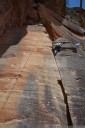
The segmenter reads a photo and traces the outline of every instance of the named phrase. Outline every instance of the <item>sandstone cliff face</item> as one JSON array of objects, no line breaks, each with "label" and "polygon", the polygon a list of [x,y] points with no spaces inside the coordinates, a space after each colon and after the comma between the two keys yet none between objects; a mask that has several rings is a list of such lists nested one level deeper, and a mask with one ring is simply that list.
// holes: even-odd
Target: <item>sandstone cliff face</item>
[{"label": "sandstone cliff face", "polygon": [[57,10],[55,10],[59,12],[57,13],[63,14],[65,11],[65,1],[67,0],[53,0],[54,5],[57,7]]},{"label": "sandstone cliff face", "polygon": [[84,29],[85,27],[85,10],[82,10],[80,14],[81,24]]},{"label": "sandstone cliff face", "polygon": [[5,32],[7,28],[12,28],[13,26],[17,27],[15,26],[20,26],[25,22],[26,18],[27,15],[30,9],[31,5],[31,0],[0,0],[0,35],[4,34],[2,33]]},{"label": "sandstone cliff face", "polygon": [[[0,0],[0,36],[2,36],[5,31],[10,28],[14,27],[21,26],[26,22],[26,18],[28,18],[32,24],[32,20],[33,22],[37,22],[38,20],[37,10],[32,7],[34,6],[32,6],[34,2],[36,3],[40,2],[38,3],[43,3],[43,4],[47,3],[51,5],[54,10],[56,11],[60,10],[62,13],[63,7],[64,9],[64,4],[65,0],[48,0],[48,3],[47,0],[41,1],[43,0],[33,0],[35,1],[31,0]],[[55,8],[56,6],[58,8]],[[54,6],[55,4],[55,7]]]}]

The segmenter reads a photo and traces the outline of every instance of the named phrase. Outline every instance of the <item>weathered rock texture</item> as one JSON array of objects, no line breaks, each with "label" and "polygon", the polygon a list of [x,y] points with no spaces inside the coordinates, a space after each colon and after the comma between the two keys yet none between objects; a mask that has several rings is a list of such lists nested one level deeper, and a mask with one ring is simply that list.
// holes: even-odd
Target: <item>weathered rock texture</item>
[{"label": "weathered rock texture", "polygon": [[[45,28],[41,25],[32,25],[34,26],[29,26],[25,29],[26,28],[16,28],[12,30],[11,30],[5,34],[1,41],[2,43],[0,46],[2,49],[3,53],[1,54],[0,63],[0,128],[58,128],[62,128],[60,127],[66,128],[67,124],[66,109],[66,107],[60,85],[58,84],[57,79],[60,79],[60,75],[53,54],[51,50],[51,40],[50,40]],[[5,46],[7,49],[3,50]],[[20,37],[24,39],[20,40]],[[27,29],[27,33],[26,35],[26,31]]]},{"label": "weathered rock texture", "polygon": [[38,0],[33,0],[35,1],[31,0],[0,0],[0,36],[3,35],[4,32],[9,28],[20,26],[21,26],[26,23],[27,18],[29,21],[28,23],[32,24],[33,23],[38,21],[38,16],[37,11],[34,7],[33,9],[33,5],[34,1],[36,3],[40,2],[38,3],[44,3],[42,4],[49,3],[46,5],[50,5],[53,6],[53,9],[55,4],[57,8],[58,7],[57,11],[58,9],[61,10],[62,12],[64,5],[64,1],[66,0],[48,0],[48,2],[45,0],[44,1]]},{"label": "weathered rock texture", "polygon": [[82,10],[80,14],[81,23],[82,27],[84,27],[85,29],[85,10]]},{"label": "weathered rock texture", "polygon": [[65,1],[67,0],[53,0],[54,5],[56,6],[58,10],[57,11],[61,14],[63,14],[65,10]]},{"label": "weathered rock texture", "polygon": [[30,10],[31,6],[31,0],[20,0],[22,1],[18,0],[3,0],[3,1],[1,0],[0,3],[0,35],[2,35],[4,31],[6,31],[7,28],[12,28],[14,25],[15,27],[18,26],[24,25],[23,24],[26,20],[26,16],[27,16]]}]

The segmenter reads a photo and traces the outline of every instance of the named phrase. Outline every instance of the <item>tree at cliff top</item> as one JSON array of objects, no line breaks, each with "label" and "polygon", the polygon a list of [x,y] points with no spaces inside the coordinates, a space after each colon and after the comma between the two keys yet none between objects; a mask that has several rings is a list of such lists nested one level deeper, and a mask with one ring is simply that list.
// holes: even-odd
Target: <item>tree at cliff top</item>
[{"label": "tree at cliff top", "polygon": [[82,0],[80,0],[80,10],[82,10]]}]

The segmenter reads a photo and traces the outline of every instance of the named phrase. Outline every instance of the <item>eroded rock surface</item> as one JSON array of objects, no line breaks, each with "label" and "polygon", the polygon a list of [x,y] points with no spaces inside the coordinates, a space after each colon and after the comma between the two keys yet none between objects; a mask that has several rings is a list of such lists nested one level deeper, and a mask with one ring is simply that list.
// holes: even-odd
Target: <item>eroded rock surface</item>
[{"label": "eroded rock surface", "polygon": [[34,5],[35,3],[36,5],[37,6],[38,2],[39,3],[45,4],[49,6],[50,6],[50,4],[53,9],[55,4],[59,9],[61,11],[63,7],[64,9],[64,0],[59,0],[55,1],[57,0],[54,1],[50,0],[47,2],[46,0],[42,1],[38,0],[20,0],[22,1],[18,0],[17,1],[15,0],[0,0],[0,36],[2,36],[5,31],[10,28],[22,26],[27,24],[26,23],[28,20],[28,24],[32,24],[38,22],[39,19],[37,18],[39,18],[37,12],[37,8],[36,6],[35,8]]},{"label": "eroded rock surface", "polygon": [[61,128],[61,126],[66,128],[67,124],[66,109],[66,104],[64,103],[64,99],[60,85],[58,83],[59,78],[60,80],[60,76],[51,48],[52,44],[51,40],[50,40],[45,28],[41,25],[36,25],[34,26],[28,26],[27,28],[17,29],[12,30],[6,33],[2,39],[2,44],[1,44],[3,53],[1,54],[0,63],[0,128],[25,128],[23,127],[30,128],[52,128],[59,127]]},{"label": "eroded rock surface", "polygon": [[85,10],[82,10],[80,14],[81,23],[82,27],[84,27],[85,29]]},{"label": "eroded rock surface", "polygon": [[[1,11],[0,16],[1,20],[0,25],[0,35],[2,35],[7,30],[7,31],[4,35],[0,40],[0,100],[0,128],[58,128],[65,128],[69,126],[72,127],[85,126],[84,111],[85,113],[84,104],[84,73],[85,75],[84,69],[84,65],[85,57],[84,46],[82,52],[81,47],[77,48],[78,52],[75,53],[69,49],[62,51],[54,58],[52,51],[52,42],[58,38],[62,38],[70,40],[72,44],[67,44],[68,47],[73,46],[79,41],[82,45],[85,44],[85,40],[84,33],[82,35],[78,35],[75,31],[71,31],[64,26],[64,20],[61,16],[57,15],[55,10],[57,9],[58,14],[62,15],[62,9],[64,13],[64,8],[65,0],[60,0],[51,1],[53,0],[45,1],[38,0],[30,1],[25,0],[17,1],[9,0],[0,1],[0,7]],[[25,25],[30,24],[33,26],[22,27],[23,25],[27,26]],[[33,25],[33,24],[39,22],[44,24]],[[14,28],[8,31],[7,29],[9,28]],[[15,27],[20,27],[16,29]]]}]

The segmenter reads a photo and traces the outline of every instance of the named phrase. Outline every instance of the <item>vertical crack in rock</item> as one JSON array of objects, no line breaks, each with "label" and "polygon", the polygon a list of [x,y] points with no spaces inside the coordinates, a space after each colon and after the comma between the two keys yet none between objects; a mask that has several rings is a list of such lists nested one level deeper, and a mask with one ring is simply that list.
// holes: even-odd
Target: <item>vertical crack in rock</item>
[{"label": "vertical crack in rock", "polygon": [[66,115],[67,113],[67,118],[68,126],[73,126],[73,125],[70,113],[69,109],[68,98],[66,93],[65,92],[64,86],[63,85],[62,80],[58,80],[58,82],[60,86],[64,97],[64,101],[66,105],[66,113],[67,111]]}]

